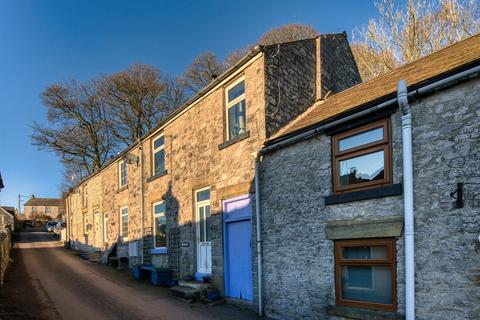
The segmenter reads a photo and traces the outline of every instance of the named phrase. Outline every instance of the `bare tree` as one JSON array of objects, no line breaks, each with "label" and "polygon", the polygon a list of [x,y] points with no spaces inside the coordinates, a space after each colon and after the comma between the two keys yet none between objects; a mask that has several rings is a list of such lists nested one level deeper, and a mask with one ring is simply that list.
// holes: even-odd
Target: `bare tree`
[{"label": "bare tree", "polygon": [[76,165],[80,171],[90,174],[100,169],[115,148],[115,142],[108,130],[104,106],[98,96],[94,83],[81,84],[72,81],[67,83],[52,85],[46,88],[41,97],[43,103],[47,108],[48,127],[35,122],[33,124],[32,143],[40,149],[55,152],[65,165]]},{"label": "bare tree", "polygon": [[248,46],[244,48],[240,48],[235,50],[228,55],[223,62],[224,68],[225,70],[229,68],[234,65],[247,54],[252,47]]},{"label": "bare tree", "polygon": [[353,34],[353,42],[352,49],[362,77],[365,80],[378,76],[403,64],[413,61],[449,45],[480,32],[480,16],[478,4],[475,0],[409,0],[405,3],[392,0],[383,0],[375,4],[380,14],[379,19],[371,19],[366,27],[354,29]]},{"label": "bare tree", "polygon": [[263,45],[268,45],[280,43],[289,42],[306,39],[313,38],[319,35],[319,32],[313,27],[309,25],[299,24],[295,24],[288,24],[272,29],[260,37],[256,44]]},{"label": "bare tree", "polygon": [[211,52],[206,52],[196,57],[192,63],[187,69],[185,73],[181,78],[181,84],[188,90],[192,93],[198,93],[205,87],[214,79],[222,73],[223,73],[224,69],[221,62],[218,61],[215,53]]},{"label": "bare tree", "polygon": [[161,105],[165,107],[170,112],[174,110],[186,102],[188,98],[185,87],[182,84],[178,78],[169,76],[163,77],[163,82],[165,85],[165,90],[160,98]]},{"label": "bare tree", "polygon": [[141,137],[156,125],[160,119],[164,118],[171,110],[166,105],[162,103],[162,96],[167,91],[167,86],[162,80],[159,70],[151,66],[140,64],[136,64],[124,71],[112,75],[104,76],[100,80],[96,82],[103,101],[108,111],[110,127],[112,134],[124,144],[129,145]]}]

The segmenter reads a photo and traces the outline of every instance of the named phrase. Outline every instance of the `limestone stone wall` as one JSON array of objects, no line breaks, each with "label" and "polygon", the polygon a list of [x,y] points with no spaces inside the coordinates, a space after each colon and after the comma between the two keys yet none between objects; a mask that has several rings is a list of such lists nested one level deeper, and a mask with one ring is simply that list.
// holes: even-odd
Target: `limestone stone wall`
[{"label": "limestone stone wall", "polygon": [[316,81],[316,46],[314,38],[308,40],[298,41],[280,45],[273,45],[265,47],[265,80],[266,122],[267,136],[271,135],[291,120],[311,106],[315,99]]},{"label": "limestone stone wall", "polygon": [[[417,319],[478,319],[480,315],[480,286],[478,280],[480,276],[480,245],[477,238],[480,233],[479,197],[480,189],[480,80],[472,80],[412,103],[413,123],[414,186],[415,212],[416,304]],[[314,139],[302,142],[265,156],[262,166],[262,215],[261,225],[263,234],[265,305],[266,316],[275,319],[342,319],[327,315],[326,308],[335,304],[333,241],[326,239],[325,227],[328,222],[342,220],[366,221],[403,216],[403,197],[396,196],[325,206],[324,197],[332,194],[331,151],[330,137],[322,134]],[[402,155],[400,114],[397,110],[391,117],[393,151],[392,158],[394,183],[402,183]],[[404,315],[404,236],[397,238],[397,284],[398,312]],[[465,185],[465,207],[460,209],[453,209],[454,200],[450,196],[459,181]]]},{"label": "limestone stone wall", "polygon": [[318,40],[319,44],[319,73],[320,87],[319,98],[325,97],[329,92],[332,94],[337,93],[358,84],[362,81],[356,64],[348,42],[346,32],[339,34],[328,34],[319,36]]}]

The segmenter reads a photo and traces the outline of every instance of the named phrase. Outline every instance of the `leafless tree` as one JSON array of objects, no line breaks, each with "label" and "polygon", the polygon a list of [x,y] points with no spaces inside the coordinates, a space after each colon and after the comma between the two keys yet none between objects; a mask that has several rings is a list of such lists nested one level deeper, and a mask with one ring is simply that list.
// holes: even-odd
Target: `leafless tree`
[{"label": "leafless tree", "polygon": [[288,24],[272,29],[260,37],[256,44],[263,45],[269,45],[274,44],[294,41],[306,39],[313,38],[319,35],[319,32],[313,27],[309,25],[299,24]]},{"label": "leafless tree", "polygon": [[222,63],[217,60],[215,53],[211,52],[206,52],[196,57],[192,63],[187,69],[185,73],[181,78],[181,84],[188,90],[192,93],[198,93],[205,87],[215,78],[221,74],[224,70]]},{"label": "leafless tree", "polygon": [[115,148],[115,142],[108,129],[104,106],[98,96],[95,84],[91,82],[83,84],[72,81],[67,83],[58,84],[47,87],[41,96],[43,104],[47,107],[47,117],[49,126],[44,126],[34,121],[33,126],[32,143],[42,150],[54,151],[65,165],[77,166],[79,170],[89,174],[99,170],[106,161]]},{"label": "leafless tree", "polygon": [[167,111],[172,111],[184,104],[188,98],[185,87],[182,84],[178,78],[170,76],[164,76],[162,81],[165,85],[165,90],[160,97],[160,101],[161,105],[165,107]]},{"label": "leafless tree", "polygon": [[353,30],[353,42],[352,49],[363,79],[367,80],[380,75],[401,65],[413,61],[449,45],[480,32],[480,16],[478,3],[474,0],[409,0],[405,3],[392,0],[383,0],[375,4],[380,14],[378,19],[371,19],[367,26]]},{"label": "leafless tree", "polygon": [[156,125],[160,119],[169,114],[170,110],[161,100],[167,89],[167,85],[162,80],[159,70],[151,66],[140,64],[136,64],[124,71],[116,73],[112,75],[104,76],[100,80],[96,82],[103,102],[108,110],[108,119],[111,131],[114,136],[126,145],[133,143]]},{"label": "leafless tree", "polygon": [[230,53],[225,59],[223,63],[224,67],[225,70],[236,64],[237,62],[247,54],[252,47],[250,46],[246,46],[248,47],[237,49]]}]

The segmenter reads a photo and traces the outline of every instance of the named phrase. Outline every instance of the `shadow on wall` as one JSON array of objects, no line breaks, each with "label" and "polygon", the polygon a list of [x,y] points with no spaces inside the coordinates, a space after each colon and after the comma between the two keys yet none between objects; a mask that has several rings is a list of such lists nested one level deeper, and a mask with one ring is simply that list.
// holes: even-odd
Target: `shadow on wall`
[{"label": "shadow on wall", "polygon": [[[188,242],[191,247],[194,237],[191,221],[180,227],[178,220],[179,205],[178,201],[173,195],[171,181],[167,191],[159,201],[164,201],[166,210],[162,216],[161,211],[155,215],[152,207],[150,210],[147,206],[152,204],[145,204],[145,215],[150,214],[152,215],[151,219],[145,219],[145,220],[154,222],[153,227],[144,227],[144,231],[143,242],[141,237],[133,238],[123,241],[120,235],[116,242],[112,244],[106,249],[90,245],[91,240],[87,234],[82,238],[71,239],[69,244],[72,249],[78,251],[95,256],[101,256],[106,255],[106,259],[102,259],[104,263],[113,261],[123,262],[128,262],[129,268],[142,263],[142,250],[143,252],[143,264],[152,264],[158,268],[171,269],[176,279],[181,277],[181,274],[190,269],[189,261],[193,258],[188,252],[184,252],[182,258],[181,241]],[[132,216],[139,217],[141,213],[135,213],[135,215],[129,214],[129,221]],[[183,271],[181,270],[180,261],[183,261]],[[163,222],[165,226],[163,226],[158,222]]]}]

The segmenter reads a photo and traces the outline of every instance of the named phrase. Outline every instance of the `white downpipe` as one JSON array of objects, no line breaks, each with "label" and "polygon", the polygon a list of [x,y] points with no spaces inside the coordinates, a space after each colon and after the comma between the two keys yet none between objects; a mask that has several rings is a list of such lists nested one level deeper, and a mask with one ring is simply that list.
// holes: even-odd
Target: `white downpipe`
[{"label": "white downpipe", "polygon": [[262,240],[261,236],[260,219],[261,210],[260,207],[260,183],[259,174],[260,154],[257,154],[255,158],[255,198],[256,220],[256,227],[257,249],[257,272],[258,294],[258,313],[261,318],[263,315],[262,286],[263,288],[262,279],[262,248],[261,244]]},{"label": "white downpipe", "polygon": [[410,107],[408,101],[407,85],[405,80],[398,81],[398,90],[397,94],[399,106],[402,112],[402,130],[403,164],[404,211],[405,253],[405,285],[406,311],[406,320],[415,320],[415,266],[414,243],[414,223],[413,200],[413,172],[412,149],[412,117]]}]

